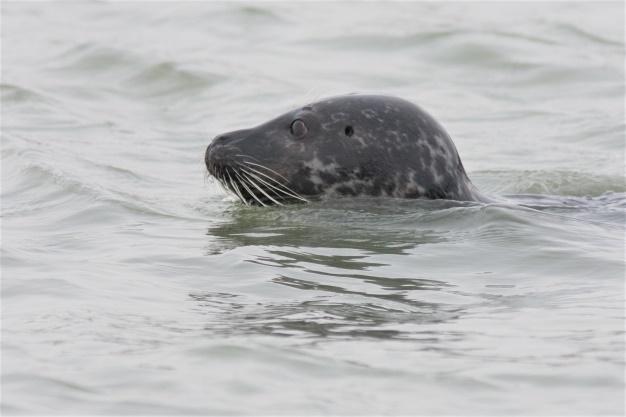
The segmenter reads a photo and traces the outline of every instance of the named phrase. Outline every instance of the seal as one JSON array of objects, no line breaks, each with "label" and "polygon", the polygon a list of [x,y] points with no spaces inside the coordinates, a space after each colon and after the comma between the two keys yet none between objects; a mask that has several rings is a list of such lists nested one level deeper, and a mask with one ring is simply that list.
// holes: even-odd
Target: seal
[{"label": "seal", "polygon": [[318,197],[347,196],[384,196],[398,198],[419,198],[470,201],[488,201],[469,180],[457,151],[450,137],[439,123],[421,108],[403,99],[391,96],[358,94],[332,97],[303,106],[253,128],[234,131],[217,136],[206,149],[205,163],[209,173],[247,205],[281,205],[292,202],[306,202]]}]

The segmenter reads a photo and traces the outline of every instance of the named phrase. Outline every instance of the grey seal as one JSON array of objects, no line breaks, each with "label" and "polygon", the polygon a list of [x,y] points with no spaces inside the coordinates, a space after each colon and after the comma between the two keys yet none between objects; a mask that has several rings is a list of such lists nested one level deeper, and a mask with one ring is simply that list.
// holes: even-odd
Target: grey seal
[{"label": "grey seal", "polygon": [[384,196],[398,198],[418,198],[469,201],[488,201],[471,182],[466,173],[455,146],[447,132],[435,119],[419,107],[403,99],[390,96],[356,94],[328,98],[295,109],[267,122],[252,128],[230,132],[217,136],[206,149],[205,163],[209,173],[247,205],[281,205],[291,202],[306,202],[318,197],[347,196]]}]

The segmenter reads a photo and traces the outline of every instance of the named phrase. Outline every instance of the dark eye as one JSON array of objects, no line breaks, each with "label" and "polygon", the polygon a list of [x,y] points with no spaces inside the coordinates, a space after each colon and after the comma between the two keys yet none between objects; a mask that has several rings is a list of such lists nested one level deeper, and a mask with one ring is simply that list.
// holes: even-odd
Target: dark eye
[{"label": "dark eye", "polygon": [[346,126],[344,131],[345,135],[349,137],[353,135],[354,131],[353,127],[351,126]]},{"label": "dark eye", "polygon": [[301,138],[301,137],[305,136],[308,131],[307,127],[303,120],[299,119],[297,119],[292,122],[290,129],[292,135],[297,138]]}]

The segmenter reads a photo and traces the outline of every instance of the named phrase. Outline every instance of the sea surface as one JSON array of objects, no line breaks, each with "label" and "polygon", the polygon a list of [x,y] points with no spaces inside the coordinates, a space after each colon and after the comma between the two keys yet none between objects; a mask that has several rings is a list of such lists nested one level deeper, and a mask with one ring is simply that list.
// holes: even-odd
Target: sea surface
[{"label": "sea surface", "polygon": [[[95,2],[2,2],[1,146],[2,152],[2,414],[105,415],[185,414],[226,415],[617,415],[624,414],[625,316],[624,301],[626,189],[624,177],[624,3],[449,3]],[[355,92],[397,95],[421,105],[448,130],[475,185],[500,202],[491,204],[364,198],[331,200],[276,208],[245,207],[207,176],[203,160],[205,148],[218,133],[251,126],[322,97]]]}]

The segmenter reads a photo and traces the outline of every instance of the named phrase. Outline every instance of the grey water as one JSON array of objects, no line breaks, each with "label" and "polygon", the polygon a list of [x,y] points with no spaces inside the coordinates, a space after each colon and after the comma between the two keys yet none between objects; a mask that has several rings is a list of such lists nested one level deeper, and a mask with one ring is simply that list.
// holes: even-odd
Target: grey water
[{"label": "grey water", "polygon": [[[2,261],[2,410],[3,414],[402,415],[619,415],[624,413],[624,248],[626,204],[624,173],[624,3],[493,3],[68,2],[2,2]],[[356,92],[396,95],[419,104],[441,122],[453,138],[471,179],[483,193],[499,198],[494,204],[364,198],[331,200],[276,208],[245,207],[207,177],[203,150],[218,133],[252,126],[321,97]]]}]

